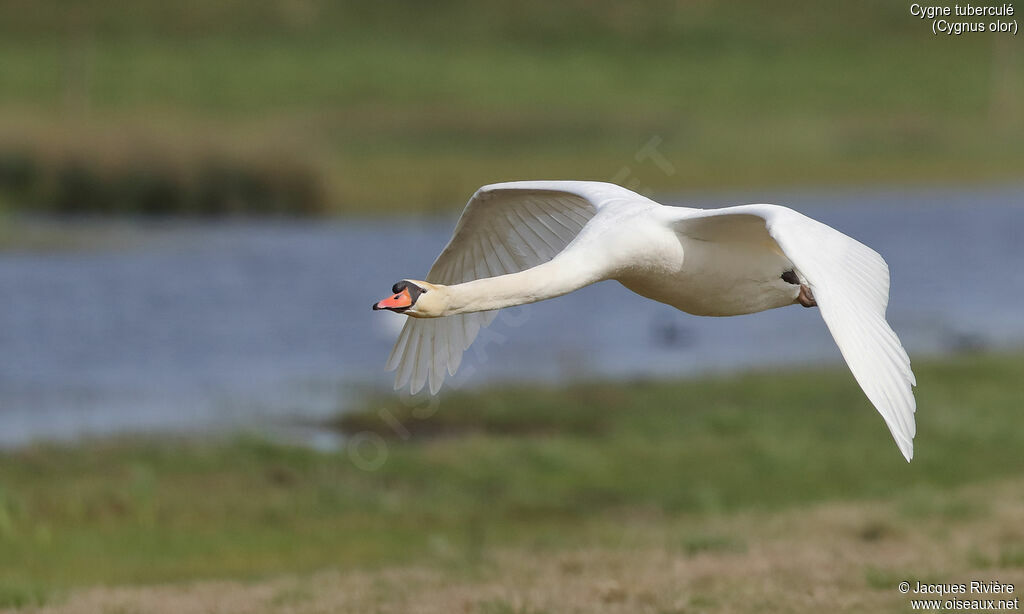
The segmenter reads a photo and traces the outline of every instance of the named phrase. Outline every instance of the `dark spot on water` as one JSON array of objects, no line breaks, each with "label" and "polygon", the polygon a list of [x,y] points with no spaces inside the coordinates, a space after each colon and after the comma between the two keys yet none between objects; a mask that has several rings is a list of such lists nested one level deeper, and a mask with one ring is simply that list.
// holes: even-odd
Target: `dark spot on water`
[{"label": "dark spot on water", "polygon": [[695,340],[691,330],[674,322],[655,322],[652,328],[652,338],[655,345],[667,348],[675,348],[684,349],[693,345]]}]

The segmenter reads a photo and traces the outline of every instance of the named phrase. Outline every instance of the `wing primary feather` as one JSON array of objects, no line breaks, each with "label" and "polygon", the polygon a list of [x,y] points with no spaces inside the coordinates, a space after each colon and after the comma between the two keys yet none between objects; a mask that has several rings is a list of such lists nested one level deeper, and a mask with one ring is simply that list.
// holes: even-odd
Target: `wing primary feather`
[{"label": "wing primary feather", "polygon": [[[904,349],[895,334],[884,320],[879,317],[880,322],[874,328],[876,332],[876,336],[884,347],[903,359],[908,365],[898,365],[898,370],[912,380],[915,379],[909,367],[909,360]],[[861,319],[863,317],[869,317],[868,313],[853,312],[846,310],[850,315],[849,317]],[[879,303],[885,305],[880,300]]]},{"label": "wing primary feather", "polygon": [[486,258],[484,254],[484,247],[480,238],[476,238],[478,239],[472,244],[471,249],[474,254],[474,279],[482,279],[491,277]]},{"label": "wing primary feather", "polygon": [[448,350],[449,336],[449,323],[445,320],[441,319],[436,321],[434,339],[434,344],[433,353],[431,357],[431,363],[432,367],[429,380],[430,391],[432,395],[436,394],[440,388],[444,380],[449,354]]},{"label": "wing primary feather", "polygon": [[559,223],[574,237],[583,226],[574,221],[566,217],[559,211],[552,211],[550,215],[552,219]]},{"label": "wing primary feather", "polygon": [[[533,261],[543,261],[547,252],[545,245],[540,238],[516,209],[512,209],[506,212],[506,219],[517,235],[524,246],[528,247],[531,253]],[[522,271],[530,267],[529,262],[525,261],[517,264]],[[518,219],[518,223],[511,218],[514,216]],[[527,235],[533,238],[528,239]]]},{"label": "wing primary feather", "polygon": [[388,359],[386,365],[386,370],[390,371],[398,368],[403,357],[408,340],[410,336],[413,322],[407,320],[403,327]]},{"label": "wing primary feather", "polygon": [[567,244],[571,241],[573,237],[577,234],[579,227],[575,222],[571,222],[566,218],[558,216],[556,210],[552,207],[545,207],[546,219],[550,220],[561,229],[558,233],[561,239]]},{"label": "wing primary feather", "polygon": [[856,337],[848,338],[844,334],[837,342],[858,383],[884,419],[898,446],[906,454],[905,447],[912,444],[913,429],[907,424],[907,417],[901,406],[892,395],[891,389],[896,382],[891,379],[892,375],[891,371],[882,370],[881,379],[876,379],[879,374],[871,375],[877,371],[865,363],[866,357],[864,345]]},{"label": "wing primary feather", "polygon": [[537,239],[537,244],[541,248],[535,250],[539,259],[549,259],[561,251],[549,242],[536,227],[538,221],[533,215],[525,215],[517,209],[513,209],[512,213],[519,218],[522,223]]},{"label": "wing primary feather", "polygon": [[495,277],[501,274],[501,264],[494,252],[489,233],[481,233],[481,241],[486,242],[486,246],[482,245],[482,249],[485,267],[487,268],[488,274],[486,277]]},{"label": "wing primary feather", "polygon": [[568,239],[556,230],[549,221],[554,222],[549,216],[542,206],[530,200],[525,200],[524,204],[531,212],[536,220],[554,237],[556,242],[562,246],[555,253],[559,252],[571,241],[571,237]]},{"label": "wing primary feather", "polygon": [[458,266],[454,268],[451,273],[452,277],[447,283],[454,284],[464,283],[473,279],[475,274],[471,259],[473,251],[471,244],[468,249],[462,250],[461,259]]},{"label": "wing primary feather", "polygon": [[420,340],[420,336],[418,328],[418,322],[410,322],[410,337],[402,356],[395,380],[395,388],[401,388],[408,384],[411,379],[415,360],[415,356]]},{"label": "wing primary feather", "polygon": [[421,331],[421,337],[414,357],[412,378],[410,384],[410,392],[414,395],[420,391],[426,383],[428,370],[427,366],[429,358],[429,353],[432,349],[432,331],[431,330],[433,322],[429,320],[425,320],[420,327]]},{"label": "wing primary feather", "polygon": [[503,230],[502,227],[508,225],[505,216],[498,217],[497,214],[492,220],[492,231],[488,238],[491,242],[492,248],[502,267],[502,270],[509,273],[523,270],[519,265],[520,259],[515,256],[514,250],[510,249],[508,245],[511,241],[514,230],[510,227]]},{"label": "wing primary feather", "polygon": [[526,237],[519,226],[511,218],[510,207],[495,214],[496,222],[503,230],[504,241],[499,241],[512,259],[514,263],[514,271],[521,271],[532,267],[530,263],[538,261],[538,256],[533,244]]},{"label": "wing primary feather", "polygon": [[464,315],[449,316],[449,327],[451,336],[448,343],[449,356],[448,365],[448,372],[450,376],[454,376],[460,365],[463,352],[465,348],[462,336],[464,325],[462,321]]},{"label": "wing primary feather", "polygon": [[574,221],[582,227],[584,225],[589,221],[590,217],[583,209],[578,207],[571,199],[561,199],[561,203],[564,207],[559,211],[568,218]]},{"label": "wing primary feather", "polygon": [[[846,321],[857,325],[860,330],[845,331],[836,339],[842,351],[848,345],[850,352],[842,352],[861,387],[874,391],[873,396],[880,397],[877,402],[872,399],[887,422],[894,420],[896,428],[890,428],[897,439],[904,438],[911,442],[915,429],[907,412],[908,402],[901,389],[908,385],[894,378],[899,371],[893,362],[890,353],[883,348],[872,348],[867,342],[868,336],[877,338],[877,334],[871,335],[872,330],[877,332],[878,328],[857,312],[853,311],[840,300],[836,305],[830,305],[828,309],[836,309],[844,313]],[[877,360],[888,364],[888,368],[879,369],[877,361],[874,365],[867,362],[873,354]],[[898,393],[902,398],[894,397]]]},{"label": "wing primary feather", "polygon": [[847,272],[856,280],[860,282],[858,285],[863,290],[867,291],[868,295],[884,307],[888,302],[887,288],[884,292],[878,281],[872,279],[869,272],[856,263],[851,263],[851,266],[847,267]]},{"label": "wing primary feather", "polygon": [[481,325],[480,317],[475,313],[473,314],[465,314],[464,319],[465,337],[465,346],[463,347],[463,351],[467,350],[479,332]]}]

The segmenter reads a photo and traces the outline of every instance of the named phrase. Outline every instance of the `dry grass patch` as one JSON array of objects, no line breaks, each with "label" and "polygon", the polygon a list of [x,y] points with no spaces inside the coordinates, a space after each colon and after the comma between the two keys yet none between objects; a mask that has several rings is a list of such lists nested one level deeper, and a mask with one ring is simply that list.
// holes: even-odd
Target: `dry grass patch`
[{"label": "dry grass patch", "polygon": [[749,512],[714,518],[634,515],[586,529],[601,533],[620,531],[618,545],[579,549],[523,547],[492,550],[479,565],[396,566],[379,570],[325,571],[310,576],[273,578],[254,582],[210,582],[142,587],[98,587],[72,593],[63,602],[30,611],[40,614],[77,614],[215,612],[222,614],[271,612],[492,613],[575,612],[631,613],[638,612],[906,612],[911,597],[896,592],[899,581],[958,582],[997,580],[1017,585],[1016,598],[1024,591],[1024,569],[1010,553],[1024,545],[1024,479],[963,488],[946,494],[910,495],[893,502],[824,504],[780,513]]}]

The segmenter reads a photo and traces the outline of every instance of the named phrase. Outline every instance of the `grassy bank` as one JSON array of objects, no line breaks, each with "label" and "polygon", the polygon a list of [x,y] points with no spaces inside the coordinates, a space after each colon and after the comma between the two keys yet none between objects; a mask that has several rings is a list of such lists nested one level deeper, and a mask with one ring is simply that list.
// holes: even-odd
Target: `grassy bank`
[{"label": "grassy bank", "polygon": [[[627,7],[615,2],[521,3],[513,10],[462,0],[441,3],[281,2],[140,3],[128,13],[109,0],[92,0],[69,12],[55,0],[44,0],[27,12],[19,2],[0,2],[0,188],[19,206],[56,210],[228,213],[247,210],[247,188],[258,190],[251,211],[360,212],[451,210],[483,183],[522,178],[614,179],[635,187],[660,191],[715,187],[1020,179],[1024,160],[1024,124],[1014,111],[1024,105],[1024,65],[1019,44],[992,34],[937,38],[902,5],[878,1],[829,7],[796,2],[768,7],[755,2],[653,3]],[[669,167],[637,154],[654,137]],[[72,196],[91,186],[80,204]]]},{"label": "grassy bank", "polygon": [[[713,525],[745,513],[765,521],[790,508],[830,501],[884,500],[894,505],[897,526],[912,525],[914,513],[927,516],[990,513],[992,500],[979,501],[962,490],[1018,478],[1024,468],[1024,429],[1020,429],[1022,355],[998,355],[916,363],[920,405],[917,455],[910,466],[902,460],[882,423],[844,370],[755,374],[698,381],[590,385],[563,389],[502,389],[446,395],[434,414],[387,401],[369,403],[367,410],[341,421],[360,443],[361,464],[348,451],[322,453],[245,439],[218,442],[110,441],[63,447],[41,446],[0,455],[0,604],[15,605],[45,600],[58,603],[67,590],[90,585],[176,582],[206,578],[238,578],[249,581],[279,574],[303,574],[323,568],[366,572],[426,564],[454,574],[469,573],[511,549],[536,553],[542,559],[583,548],[616,550],[640,545],[622,527],[645,526],[647,547],[664,539],[684,557],[705,550],[745,549]],[[984,555],[991,566],[1004,559],[1012,570],[1024,536],[1011,531]],[[395,436],[394,424],[402,424],[411,437]]]},{"label": "grassy bank", "polygon": [[[648,511],[603,522],[604,537],[582,548],[557,548],[527,544],[489,548],[485,557],[467,566],[445,541],[437,539],[432,560],[367,570],[333,569],[310,574],[288,574],[255,580],[206,581],[145,586],[94,586],[36,611],[40,614],[108,614],[116,612],[159,614],[206,611],[228,614],[315,613],[447,614],[453,611],[481,614],[609,614],[717,612],[726,613],[767,612],[906,613],[917,596],[898,593],[899,582],[959,583],[982,578],[1016,585],[1012,594],[991,595],[996,599],[1019,599],[1024,581],[1024,481],[1019,479],[958,488],[938,495],[911,494],[886,502],[826,503],[774,513],[752,512],[718,517],[670,518]],[[575,534],[588,528],[575,526]]]}]

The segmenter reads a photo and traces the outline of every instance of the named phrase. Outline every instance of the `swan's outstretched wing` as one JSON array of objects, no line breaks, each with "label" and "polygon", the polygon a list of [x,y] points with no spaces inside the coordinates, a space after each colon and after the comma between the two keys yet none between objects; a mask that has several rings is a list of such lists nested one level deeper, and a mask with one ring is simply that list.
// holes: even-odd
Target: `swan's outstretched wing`
[{"label": "swan's outstretched wing", "polygon": [[[613,184],[579,181],[527,181],[495,184],[481,187],[468,202],[457,224],[452,237],[427,274],[425,281],[448,285],[523,271],[548,261],[564,249],[604,204],[616,200],[647,200],[641,196]],[[481,328],[492,323],[496,311],[464,314],[433,319],[408,318],[387,363],[388,370],[397,369],[395,389],[409,385],[413,395],[428,382],[432,395],[439,390],[447,372],[454,375],[461,361],[463,352],[470,346]]]},{"label": "swan's outstretched wing", "polygon": [[908,461],[912,459],[916,404],[912,389],[916,383],[907,354],[885,318],[889,295],[889,269],[881,256],[870,248],[830,227],[787,208],[773,205],[747,205],[716,210],[679,210],[675,227],[678,233],[705,240],[726,241],[771,241],[793,264],[799,277],[810,287],[823,317],[853,375],[869,399],[883,417],[901,451]]}]

